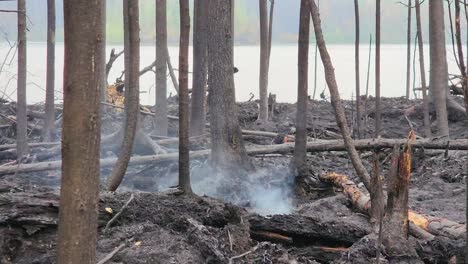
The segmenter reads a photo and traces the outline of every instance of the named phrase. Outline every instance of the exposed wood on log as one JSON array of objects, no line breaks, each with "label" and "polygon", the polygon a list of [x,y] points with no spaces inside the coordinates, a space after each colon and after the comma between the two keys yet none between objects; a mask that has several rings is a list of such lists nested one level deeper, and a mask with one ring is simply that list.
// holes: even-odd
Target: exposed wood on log
[{"label": "exposed wood on log", "polygon": [[[424,215],[413,211],[409,210],[408,215],[408,219],[418,227],[434,235],[444,236],[456,239],[464,239],[466,232],[466,225],[460,224],[456,222],[446,219]],[[320,175],[320,179],[342,189],[344,194],[359,211],[366,214],[369,214],[370,204],[370,198],[359,189],[355,183],[348,179],[345,175],[334,173]],[[409,228],[412,235],[419,237],[421,233],[413,228],[415,227],[410,224]]]}]

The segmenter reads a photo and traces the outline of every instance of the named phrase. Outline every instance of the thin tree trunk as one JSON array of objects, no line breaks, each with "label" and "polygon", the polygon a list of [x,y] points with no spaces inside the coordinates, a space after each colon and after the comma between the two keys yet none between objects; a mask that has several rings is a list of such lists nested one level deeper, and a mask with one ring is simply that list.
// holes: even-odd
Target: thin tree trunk
[{"label": "thin tree trunk", "polygon": [[166,0],[156,0],[156,93],[155,120],[155,135],[167,136],[168,130],[167,107],[167,62],[168,58],[167,49],[167,33]]},{"label": "thin tree trunk", "polygon": [[301,0],[300,13],[299,28],[298,51],[298,80],[297,101],[296,122],[295,120],[296,131],[294,155],[294,163],[299,175],[303,174],[306,169],[306,156],[307,126],[308,81],[308,67],[309,45],[310,18],[309,7],[310,4],[308,0]]},{"label": "thin tree trunk", "polygon": [[272,41],[273,22],[274,8],[274,0],[270,0],[270,10],[268,22],[269,23],[268,30],[268,58],[267,63],[268,61],[267,73],[269,69],[271,55]]},{"label": "thin tree trunk", "polygon": [[55,84],[54,86],[55,78],[55,30],[56,26],[55,9],[55,0],[48,0],[47,3],[47,60],[46,85],[45,115],[43,133],[43,141],[48,142],[52,140],[52,136],[54,128],[55,120],[55,109],[54,94]]},{"label": "thin tree trunk", "polygon": [[447,8],[449,21],[450,35],[451,39],[452,49],[453,55],[458,68],[460,68],[460,63],[459,63],[457,54],[455,48],[455,42],[453,28],[452,14],[451,7],[452,0],[446,0],[447,4]]},{"label": "thin tree trunk", "polygon": [[[314,63],[314,88],[312,98],[312,100],[315,100],[315,97],[317,89],[317,74],[318,70],[317,66],[318,58],[318,50],[317,43],[315,43]],[[316,0],[318,1],[317,5],[320,12],[320,0]]]},{"label": "thin tree trunk", "polygon": [[118,160],[113,169],[112,173],[107,182],[109,191],[115,191],[118,187],[123,179],[131,156],[135,136],[137,129],[139,113],[139,64],[140,60],[139,33],[139,15],[138,0],[123,0],[124,12],[124,39],[125,77],[125,109],[126,117],[125,121],[123,142],[121,147]]},{"label": "thin tree trunk", "polygon": [[447,92],[448,74],[446,57],[445,40],[444,13],[442,1],[429,1],[429,18],[430,50],[430,88],[432,100],[434,103],[437,116],[437,120],[438,136],[449,136],[449,133],[446,98],[447,100]]},{"label": "thin tree trunk", "polygon": [[360,71],[359,54],[360,32],[359,9],[358,0],[354,0],[355,18],[355,78],[356,88],[355,86],[356,92],[356,110],[357,138],[360,139],[362,135],[362,126],[361,109],[360,86]]},{"label": "thin tree trunk", "polygon": [[184,192],[188,194],[192,193],[190,181],[190,175],[189,144],[189,119],[188,76],[188,55],[190,31],[190,25],[189,0],[179,0],[180,10],[180,32],[179,55],[179,186]]},{"label": "thin tree trunk", "polygon": [[380,33],[381,17],[380,13],[381,7],[381,0],[376,0],[376,55],[375,62],[376,60],[375,71],[375,109],[376,107],[375,116],[375,126],[374,137],[376,138],[380,137],[381,129],[381,101],[380,78],[380,49],[381,31]]},{"label": "thin tree trunk", "polygon": [[208,40],[209,76],[208,80],[209,94],[208,99],[210,112],[215,114],[210,114],[210,127],[212,148],[211,152],[212,161],[214,165],[219,167],[237,171],[241,168],[251,169],[252,165],[247,155],[243,141],[240,128],[238,121],[238,111],[235,102],[235,91],[233,73],[233,39],[231,10],[232,0],[213,0],[209,1],[208,30]]},{"label": "thin tree trunk", "polygon": [[468,111],[468,77],[466,72],[466,68],[464,60],[463,49],[461,37],[460,15],[460,3],[459,0],[455,1],[455,33],[458,54],[459,60],[459,67],[462,78],[462,87],[465,92],[464,91],[465,95],[464,97],[465,101],[465,107]]},{"label": "thin tree trunk", "polygon": [[105,74],[104,67],[94,67],[96,65],[105,63],[105,55],[104,51],[105,41],[103,33],[105,29],[102,18],[104,6],[104,1],[64,0],[64,44],[65,48],[63,128],[62,133],[62,179],[61,183],[58,237],[57,262],[62,263],[80,264],[84,263],[91,264],[96,263],[96,240],[99,191],[100,121],[100,95]]},{"label": "thin tree trunk", "polygon": [[419,52],[419,56],[420,72],[422,88],[423,105],[424,125],[425,136],[429,139],[432,135],[430,118],[429,113],[429,99],[427,93],[426,75],[425,71],[424,50],[421,22],[420,5],[421,4],[419,0],[416,0],[415,4],[416,14],[417,29],[417,33]]},{"label": "thin tree trunk", "polygon": [[326,46],[321,27],[320,17],[317,6],[313,0],[309,0],[310,6],[310,10],[314,27],[315,34],[322,61],[324,66],[326,81],[329,88],[331,98],[331,102],[334,109],[336,121],[341,131],[346,148],[357,174],[368,190],[370,190],[370,177],[364,166],[354,145],[354,142],[351,136],[349,128],[347,124],[345,113],[340,97],[333,66],[328,52]]},{"label": "thin tree trunk", "polygon": [[206,110],[205,106],[207,77],[207,40],[206,36],[207,32],[207,1],[196,1],[194,2],[193,50],[193,67],[192,90],[190,129],[191,136],[199,136],[204,134],[205,128]]},{"label": "thin tree trunk", "polygon": [[410,72],[411,66],[411,43],[412,39],[411,32],[411,16],[412,12],[411,11],[412,5],[412,1],[408,0],[408,6],[407,27],[407,62],[406,83],[406,99],[408,100],[410,97],[410,82],[411,76]]},{"label": "thin tree trunk", "polygon": [[17,91],[17,113],[16,120],[17,118],[16,129],[17,151],[17,159],[20,163],[21,160],[29,151],[27,143],[27,112],[26,89],[27,70],[26,37],[26,0],[17,0],[18,20],[18,56]]},{"label": "thin tree trunk", "polygon": [[268,121],[268,69],[267,71],[268,63],[268,19],[267,4],[267,0],[259,0],[259,4],[260,16],[259,14],[260,22],[260,67],[259,84],[260,106],[258,119],[261,121]]}]

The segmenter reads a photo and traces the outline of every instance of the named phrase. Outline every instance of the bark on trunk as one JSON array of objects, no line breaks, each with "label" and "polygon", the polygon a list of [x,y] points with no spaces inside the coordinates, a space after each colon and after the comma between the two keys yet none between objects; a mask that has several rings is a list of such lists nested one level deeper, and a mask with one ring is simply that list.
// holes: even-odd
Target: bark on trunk
[{"label": "bark on trunk", "polygon": [[167,136],[168,130],[167,107],[167,62],[168,58],[167,49],[167,33],[166,0],[156,0],[156,88],[155,123],[155,135]]},{"label": "bark on trunk", "polygon": [[309,8],[310,4],[308,0],[301,0],[300,13],[299,29],[298,52],[298,80],[297,101],[296,122],[295,120],[296,132],[295,141],[294,162],[299,175],[303,173],[307,166],[306,163],[306,152],[307,130],[307,114],[308,92],[308,66],[309,44],[310,19]]},{"label": "bark on trunk", "polygon": [[407,10],[408,8],[407,17],[407,56],[406,81],[406,99],[409,100],[410,96],[410,86],[411,72],[410,74],[411,66],[411,43],[412,39],[411,32],[411,17],[412,11],[411,13],[412,5],[412,1],[408,0],[408,5]]},{"label": "bark on trunk", "polygon": [[259,13],[260,29],[260,67],[259,84],[260,106],[258,118],[261,121],[268,121],[268,52],[268,17],[267,0],[259,0],[259,7],[260,15]]},{"label": "bark on trunk", "polygon": [[423,42],[421,22],[420,5],[421,4],[419,0],[416,0],[415,5],[416,12],[417,32],[418,43],[419,57],[420,71],[422,90],[423,104],[424,126],[425,135],[428,139],[432,136],[431,127],[431,123],[429,113],[429,100],[427,92],[426,75],[425,69],[424,54],[424,47]]},{"label": "bark on trunk", "polygon": [[53,138],[53,133],[55,121],[55,115],[54,94],[55,84],[54,86],[55,78],[55,27],[56,29],[55,20],[55,0],[48,0],[47,3],[47,59],[46,84],[46,89],[45,112],[45,116],[43,132],[43,142],[50,142]]},{"label": "bark on trunk", "polygon": [[336,80],[333,66],[327,50],[321,27],[320,16],[318,12],[317,7],[314,1],[309,0],[310,6],[310,10],[314,26],[315,35],[323,64],[324,65],[326,82],[329,88],[331,98],[331,102],[334,109],[336,121],[339,127],[345,143],[347,150],[357,174],[368,190],[370,190],[370,177],[357,152],[347,124],[344,108],[341,101]]},{"label": "bark on trunk", "polygon": [[246,153],[238,120],[237,107],[235,103],[235,91],[233,75],[233,38],[231,12],[231,0],[214,0],[209,2],[209,27],[208,34],[209,72],[208,86],[209,88],[209,108],[211,113],[210,118],[210,125],[212,148],[212,160],[216,166],[238,171],[240,167],[250,169],[252,165]]},{"label": "bark on trunk", "polygon": [[359,55],[360,33],[360,26],[359,9],[358,0],[354,0],[355,18],[355,78],[356,88],[355,86],[356,92],[356,114],[357,138],[360,139],[362,135],[362,131],[361,108],[360,85],[360,68]]},{"label": "bark on trunk", "polygon": [[102,17],[104,6],[104,1],[87,1],[72,0],[64,2],[64,34],[65,47],[63,131],[62,136],[62,180],[61,184],[57,259],[59,263],[96,263],[95,256],[98,209],[99,183],[100,107],[100,96],[105,72],[103,67],[96,66],[105,63],[105,55],[103,47],[105,43]]},{"label": "bark on trunk", "polygon": [[26,155],[29,151],[27,143],[27,113],[26,90],[27,69],[26,38],[26,0],[17,0],[18,20],[18,61],[17,84],[17,114],[16,118],[17,122],[16,129],[16,133],[18,161],[21,161],[22,157]]},{"label": "bark on trunk", "polygon": [[196,1],[194,2],[193,50],[193,68],[192,91],[190,128],[191,136],[199,136],[204,134],[205,127],[206,111],[205,105],[206,99],[207,71],[207,37],[207,1]]},{"label": "bark on trunk", "polygon": [[179,0],[180,10],[180,31],[179,54],[179,186],[184,192],[188,194],[192,193],[190,181],[190,176],[189,143],[189,119],[188,76],[188,57],[190,26],[189,0]]},{"label": "bark on trunk", "polygon": [[459,1],[455,1],[455,23],[456,41],[459,60],[459,64],[460,72],[462,76],[462,87],[465,92],[464,97],[465,107],[468,111],[468,78],[466,70],[466,66],[464,60],[463,49],[461,37],[460,13],[460,3]]},{"label": "bark on trunk", "polygon": [[108,191],[115,191],[118,187],[123,179],[131,156],[135,136],[137,129],[139,114],[139,64],[140,60],[139,35],[139,15],[138,0],[124,0],[124,31],[125,69],[125,79],[126,83],[125,87],[125,110],[126,114],[125,125],[125,132],[118,160],[114,167],[111,175],[108,180],[107,185]]},{"label": "bark on trunk", "polygon": [[381,5],[381,0],[376,0],[376,55],[375,59],[376,63],[375,68],[375,109],[376,107],[375,114],[375,126],[374,137],[376,138],[380,137],[381,129],[381,100],[380,77],[380,49],[381,31],[380,33],[381,17],[380,13]]},{"label": "bark on trunk", "polygon": [[449,136],[449,132],[446,100],[447,98],[447,90],[448,74],[446,56],[445,40],[444,17],[443,1],[429,1],[429,12],[430,56],[430,89],[432,101],[434,102],[437,116],[437,120],[438,136]]}]

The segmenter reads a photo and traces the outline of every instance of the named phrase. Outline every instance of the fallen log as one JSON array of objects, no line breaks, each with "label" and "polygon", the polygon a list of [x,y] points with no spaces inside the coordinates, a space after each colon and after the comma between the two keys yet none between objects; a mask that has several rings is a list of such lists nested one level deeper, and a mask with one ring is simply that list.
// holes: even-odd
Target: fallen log
[{"label": "fallen log", "polygon": [[[45,162],[7,166],[0,168],[0,176],[8,174],[52,170],[61,168],[61,161],[53,161],[51,162]],[[413,148],[439,149],[460,150],[468,150],[468,139],[462,139],[438,142],[425,139],[415,140],[412,144]],[[379,139],[355,140],[356,149],[363,150],[369,150],[381,148],[393,148],[394,145],[406,143],[407,139]],[[294,152],[294,143],[285,143],[283,144],[262,146],[260,147],[253,147],[247,148],[247,154],[251,155],[276,154],[288,154]],[[342,140],[318,140],[307,143],[307,151],[311,152],[328,151],[346,151],[345,146]],[[178,153],[172,153],[168,154],[164,154],[144,156],[134,157],[130,159],[129,165],[139,165],[174,160],[178,159]],[[190,156],[193,159],[205,158],[210,154],[210,150],[191,151]],[[116,160],[114,157],[109,159],[102,159],[100,162],[101,168],[113,166]],[[58,142],[54,144],[60,144]]]},{"label": "fallen log", "polygon": [[[466,225],[460,224],[456,222],[446,219],[424,215],[413,211],[409,209],[408,216],[408,220],[417,226],[433,235],[449,237],[455,239],[465,239],[466,233]],[[343,193],[360,212],[367,214],[369,214],[370,206],[370,197],[362,192],[355,183],[348,179],[348,177],[344,175],[335,173],[328,173],[320,176],[321,180],[343,189]],[[420,232],[412,225],[409,225],[409,229],[411,234],[419,237]]]}]

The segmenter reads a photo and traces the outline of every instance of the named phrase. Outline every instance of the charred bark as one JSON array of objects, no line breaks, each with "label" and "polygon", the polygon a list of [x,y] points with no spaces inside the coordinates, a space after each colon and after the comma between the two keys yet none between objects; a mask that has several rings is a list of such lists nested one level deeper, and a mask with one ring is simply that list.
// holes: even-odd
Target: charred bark
[{"label": "charred bark", "polygon": [[376,107],[375,114],[375,126],[374,137],[376,138],[380,137],[381,129],[381,100],[380,77],[380,57],[381,27],[381,0],[376,0],[376,42],[375,46],[376,50],[375,64],[375,109]]},{"label": "charred bark", "polygon": [[27,111],[26,90],[27,68],[27,59],[26,26],[26,0],[17,0],[18,34],[18,61],[17,84],[17,114],[16,118],[17,122],[16,130],[16,134],[18,161],[21,162],[22,157],[26,155],[29,151],[27,143]]},{"label": "charred bark", "polygon": [[268,52],[268,19],[267,4],[267,0],[259,0],[259,7],[260,15],[259,13],[260,29],[260,65],[259,84],[260,106],[258,118],[261,121],[268,121]]},{"label": "charred bark", "polygon": [[47,60],[46,83],[46,93],[45,112],[45,116],[43,132],[43,141],[46,142],[53,140],[53,132],[55,125],[55,105],[54,94],[55,84],[54,86],[55,78],[55,27],[56,29],[55,20],[55,0],[47,0]]},{"label": "charred bark", "polygon": [[360,33],[360,28],[359,7],[358,0],[354,0],[355,20],[355,82],[356,88],[355,86],[356,92],[356,118],[357,134],[357,138],[360,139],[362,135],[362,126],[361,107],[360,84],[360,68],[359,55]]},{"label": "charred bark", "polygon": [[156,0],[156,87],[155,125],[155,135],[167,136],[168,130],[167,107],[167,62],[168,58],[167,47],[167,20],[166,13],[167,8],[166,0]]}]

